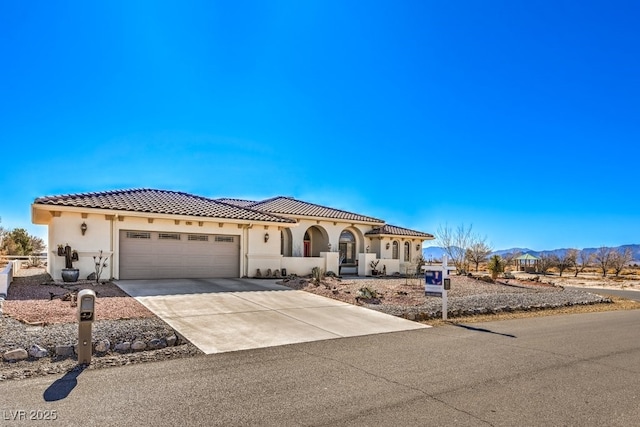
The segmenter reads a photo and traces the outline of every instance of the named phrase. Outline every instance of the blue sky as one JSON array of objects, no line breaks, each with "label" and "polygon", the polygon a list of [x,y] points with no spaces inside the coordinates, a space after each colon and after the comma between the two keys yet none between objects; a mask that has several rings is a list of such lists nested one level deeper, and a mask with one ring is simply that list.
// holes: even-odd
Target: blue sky
[{"label": "blue sky", "polygon": [[0,6],[0,140],[2,148],[0,227],[25,229],[44,238],[47,228],[30,224],[30,204],[38,196],[141,187],[182,191],[210,197],[264,198],[283,195],[385,219],[388,223],[433,233],[441,225],[470,225],[496,248],[527,247],[535,250],[640,243],[638,180],[640,129],[640,3],[633,1],[320,1],[49,2],[45,1],[3,2]]}]

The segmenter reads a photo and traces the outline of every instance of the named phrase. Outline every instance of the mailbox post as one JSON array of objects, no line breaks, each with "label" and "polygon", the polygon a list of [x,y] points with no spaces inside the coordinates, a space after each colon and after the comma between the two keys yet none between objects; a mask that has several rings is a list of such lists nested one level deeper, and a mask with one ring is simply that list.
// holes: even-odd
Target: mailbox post
[{"label": "mailbox post", "polygon": [[92,324],[95,318],[95,301],[96,295],[94,291],[89,289],[83,289],[78,294],[78,318],[79,326],[77,352],[78,356],[78,363],[89,365],[91,361],[92,353]]}]

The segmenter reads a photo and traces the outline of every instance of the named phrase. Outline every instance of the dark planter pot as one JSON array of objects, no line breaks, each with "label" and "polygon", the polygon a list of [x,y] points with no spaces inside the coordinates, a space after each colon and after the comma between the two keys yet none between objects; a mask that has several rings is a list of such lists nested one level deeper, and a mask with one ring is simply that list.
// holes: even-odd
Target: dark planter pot
[{"label": "dark planter pot", "polygon": [[64,268],[66,269],[62,269],[62,278],[64,282],[77,282],[79,277],[79,269],[70,269]]}]

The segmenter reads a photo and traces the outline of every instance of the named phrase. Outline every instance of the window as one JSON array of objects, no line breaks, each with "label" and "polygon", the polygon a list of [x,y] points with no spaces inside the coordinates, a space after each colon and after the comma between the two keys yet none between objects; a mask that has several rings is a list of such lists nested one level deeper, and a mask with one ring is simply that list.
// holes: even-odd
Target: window
[{"label": "window", "polygon": [[151,237],[150,233],[148,232],[137,232],[129,231],[125,234],[127,238],[136,239],[150,239]]},{"label": "window", "polygon": [[405,242],[404,245],[404,261],[406,262],[410,261],[410,244],[409,242]]},{"label": "window", "polygon": [[340,234],[339,245],[340,258],[343,263],[355,264],[356,260],[356,241],[354,235],[349,231],[345,230]]},{"label": "window", "polygon": [[394,241],[392,244],[392,258],[395,259],[399,259],[399,245],[397,241]]},{"label": "window", "polygon": [[215,236],[215,242],[219,242],[232,243],[234,242],[234,237],[232,236],[222,236],[218,235],[220,236]]},{"label": "window", "polygon": [[180,240],[180,234],[176,233],[159,233],[158,235],[158,239],[161,240]]},{"label": "window", "polygon": [[207,235],[201,235],[191,234],[189,235],[188,236],[188,240],[191,241],[200,241],[207,242],[209,239]]}]

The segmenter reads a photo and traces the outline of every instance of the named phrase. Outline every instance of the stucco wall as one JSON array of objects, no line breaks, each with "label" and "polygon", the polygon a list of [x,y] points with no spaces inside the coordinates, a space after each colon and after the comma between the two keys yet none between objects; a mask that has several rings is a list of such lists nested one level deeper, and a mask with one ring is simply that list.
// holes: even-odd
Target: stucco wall
[{"label": "stucco wall", "polygon": [[320,257],[287,257],[282,259],[282,268],[285,268],[287,270],[287,274],[294,274],[300,276],[310,275],[312,270],[315,266],[324,270],[325,263],[325,259]]},{"label": "stucco wall", "polygon": [[[48,271],[54,279],[61,280],[61,271],[65,266],[65,257],[57,255],[57,245],[69,246],[78,252],[79,260],[73,263],[73,267],[80,269],[80,278],[84,279],[91,273],[95,271],[94,267],[93,256],[98,254],[101,249],[109,254],[113,250],[110,237],[111,222],[105,219],[105,215],[89,215],[83,219],[80,213],[66,212],[59,217],[53,217],[49,226],[48,243]],[[102,278],[108,278],[113,277],[108,267],[104,272]],[[87,224],[87,231],[83,237],[80,227],[83,222]]]}]

